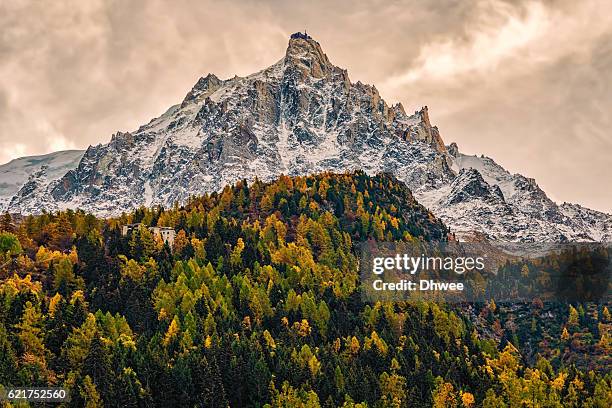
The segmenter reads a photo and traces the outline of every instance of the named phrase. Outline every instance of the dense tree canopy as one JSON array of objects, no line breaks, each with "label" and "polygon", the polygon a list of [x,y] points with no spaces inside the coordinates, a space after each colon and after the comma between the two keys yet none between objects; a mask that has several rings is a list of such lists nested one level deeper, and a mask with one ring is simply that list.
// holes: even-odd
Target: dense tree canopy
[{"label": "dense tree canopy", "polygon": [[[143,208],[106,221],[80,212],[69,211],[2,221],[12,229],[0,232],[0,384],[18,386],[62,386],[70,389],[71,401],[65,406],[136,406],[402,407],[415,406],[460,407],[577,406],[610,407],[612,399],[610,373],[578,370],[574,365],[551,365],[545,358],[528,365],[514,343],[481,337],[464,314],[445,305],[430,303],[367,303],[360,294],[356,245],[367,239],[397,241],[446,240],[450,231],[412,197],[406,186],[388,175],[371,177],[359,172],[350,174],[326,174],[304,177],[282,177],[273,183],[240,182],[217,193],[192,198],[183,208]],[[119,228],[126,223],[173,227],[177,233],[172,249],[144,226],[123,237]],[[567,329],[573,334],[581,320],[579,309],[568,309]],[[600,311],[602,325],[610,324],[610,312]],[[496,308],[486,305],[493,319]]]}]

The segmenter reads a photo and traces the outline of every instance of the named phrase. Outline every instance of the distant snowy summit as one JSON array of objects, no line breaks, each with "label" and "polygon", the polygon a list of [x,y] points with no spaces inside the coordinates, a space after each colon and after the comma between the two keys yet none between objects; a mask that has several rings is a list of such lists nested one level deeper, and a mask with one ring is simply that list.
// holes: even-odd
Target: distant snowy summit
[{"label": "distant snowy summit", "polygon": [[0,165],[0,210],[6,209],[10,203],[14,195],[22,189],[26,183],[32,184],[38,181],[45,184],[62,177],[68,171],[76,167],[84,154],[84,150],[65,150],[43,155],[24,157],[12,160],[8,163]]},{"label": "distant snowy summit", "polygon": [[407,184],[422,203],[428,206],[459,235],[480,231],[494,239],[514,241],[611,240],[612,216],[573,205],[556,205],[531,179],[509,173],[490,159],[462,155],[455,144],[445,146],[437,127],[431,125],[427,106],[407,115],[401,104],[387,105],[374,86],[351,81],[347,71],[332,64],[318,42],[304,32],[292,34],[285,54],[276,64],[249,76],[221,80],[213,74],[200,78],[182,101],[134,132],[117,132],[107,144],[89,147],[75,167],[56,177],[49,177],[49,167],[41,174],[34,174],[4,203],[10,212],[35,213],[67,208],[79,208],[102,215],[115,215],[142,205],[171,205],[175,202],[184,202],[190,195],[219,190],[240,179],[274,179],[281,174],[300,175],[328,171],[340,172],[362,169],[369,173],[389,172]]},{"label": "distant snowy summit", "polygon": [[457,144],[453,143],[446,148],[452,158],[451,168],[457,176],[450,182],[432,190],[426,186],[414,192],[416,198],[454,229],[460,237],[468,235],[474,231],[482,232],[490,238],[502,241],[548,242],[594,241],[612,242],[612,215],[589,209],[579,205],[566,203],[559,205],[552,201],[533,179],[519,174],[511,174],[492,159],[484,156],[473,156],[460,153]]}]

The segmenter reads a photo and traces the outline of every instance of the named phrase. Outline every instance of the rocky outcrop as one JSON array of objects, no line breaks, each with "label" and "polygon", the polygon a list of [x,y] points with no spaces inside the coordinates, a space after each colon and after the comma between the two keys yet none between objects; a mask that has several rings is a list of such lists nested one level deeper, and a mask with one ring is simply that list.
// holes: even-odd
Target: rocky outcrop
[{"label": "rocky outcrop", "polygon": [[209,74],[205,77],[201,77],[194,86],[187,94],[182,102],[181,107],[185,107],[189,103],[197,98],[210,95],[215,91],[221,87],[222,81],[213,74]]},{"label": "rocky outcrop", "polygon": [[446,198],[445,205],[451,205],[474,200],[483,201],[491,203],[505,203],[502,191],[497,185],[491,186],[485,181],[480,173],[476,169],[471,168],[467,169],[461,169],[459,173],[450,186],[450,192]]}]

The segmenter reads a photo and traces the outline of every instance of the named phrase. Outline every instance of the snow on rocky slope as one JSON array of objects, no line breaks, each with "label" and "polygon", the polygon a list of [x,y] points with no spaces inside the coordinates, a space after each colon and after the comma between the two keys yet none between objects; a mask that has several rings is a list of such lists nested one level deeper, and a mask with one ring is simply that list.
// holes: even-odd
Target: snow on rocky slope
[{"label": "snow on rocky slope", "polygon": [[60,178],[68,171],[75,168],[85,152],[81,150],[68,150],[66,151],[60,151],[44,155],[18,158],[0,166],[0,210],[4,210],[12,198],[28,180],[31,175],[38,173],[44,166],[44,179],[43,183],[46,184],[50,181]]},{"label": "snow on rocky slope", "polygon": [[460,153],[456,144],[452,143],[447,149],[452,161],[451,167],[457,176],[452,182],[436,189],[425,187],[415,192],[417,199],[450,225],[460,235],[466,235],[473,231],[480,231],[492,238],[505,241],[532,241],[536,242],[549,241],[612,241],[612,216],[604,213],[588,209],[576,204],[557,204],[550,199],[534,180],[519,174],[512,174],[496,163],[493,159],[483,156],[471,156]]},{"label": "snow on rocky slope", "polygon": [[38,171],[14,194],[8,206],[9,211],[27,213],[76,207],[102,215],[114,215],[141,205],[171,205],[175,202],[184,202],[190,195],[219,190],[225,185],[244,178],[270,180],[281,174],[297,175],[326,171],[341,172],[360,168],[369,173],[390,172],[409,186],[421,202],[429,207],[460,235],[480,230],[492,238],[511,241],[610,240],[612,217],[572,204],[555,205],[532,179],[510,174],[491,159],[462,155],[455,144],[445,147],[437,128],[430,124],[427,107],[408,115],[400,104],[390,106],[382,99],[374,86],[350,81],[347,71],[333,65],[314,39],[297,32],[291,36],[285,56],[275,64],[255,74],[223,80],[212,74],[200,78],[182,101],[134,132],[116,133],[108,144],[89,147],[78,164],[60,178],[55,179]]}]

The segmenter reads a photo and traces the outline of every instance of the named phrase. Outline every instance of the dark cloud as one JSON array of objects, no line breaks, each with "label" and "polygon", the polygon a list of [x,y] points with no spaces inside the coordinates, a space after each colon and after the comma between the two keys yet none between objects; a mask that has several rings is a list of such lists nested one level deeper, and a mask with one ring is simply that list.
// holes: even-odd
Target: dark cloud
[{"label": "dark cloud", "polygon": [[457,141],[465,151],[490,155],[510,169],[534,177],[555,199],[578,202],[612,212],[612,182],[609,174],[610,128],[612,60],[612,19],[606,0],[565,1],[506,0],[370,1],[211,1],[107,0],[42,2],[17,0],[0,4],[0,163],[23,154],[38,154],[62,148],[81,148],[108,140],[113,131],[134,129],[181,99],[198,77],[212,71],[222,77],[249,74],[282,58],[290,32],[307,29],[321,44],[333,62],[349,69],[351,79],[376,84],[388,102],[402,101],[408,110],[427,104],[446,141]]}]

